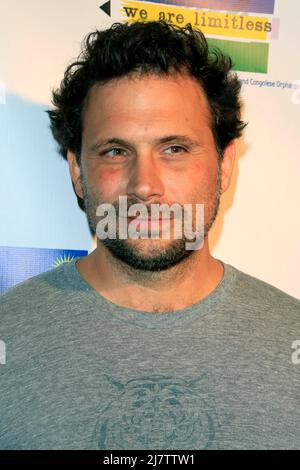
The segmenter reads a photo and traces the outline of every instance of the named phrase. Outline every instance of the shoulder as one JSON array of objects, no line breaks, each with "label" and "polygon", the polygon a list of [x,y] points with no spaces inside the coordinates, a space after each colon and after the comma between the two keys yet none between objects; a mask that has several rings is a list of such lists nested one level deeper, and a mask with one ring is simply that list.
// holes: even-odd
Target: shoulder
[{"label": "shoulder", "polygon": [[233,268],[235,272],[235,292],[236,296],[243,300],[255,302],[262,302],[268,305],[288,306],[300,309],[300,300],[294,297],[274,286],[264,281],[242,271],[236,268]]},{"label": "shoulder", "polygon": [[70,263],[66,263],[58,267],[45,272],[24,281],[10,289],[0,296],[0,321],[6,313],[16,313],[20,311],[26,311],[33,309],[43,308],[48,302],[53,302],[56,298],[66,294],[66,293],[72,289],[72,279],[76,270],[74,261]]},{"label": "shoulder", "polygon": [[285,337],[300,331],[300,300],[294,297],[266,282],[229,265],[229,269],[232,271],[234,280],[230,294],[227,298],[227,308],[233,315],[235,319],[239,318],[241,323],[247,328],[249,332],[255,330],[260,334],[265,334],[272,332],[272,336],[277,335]]}]

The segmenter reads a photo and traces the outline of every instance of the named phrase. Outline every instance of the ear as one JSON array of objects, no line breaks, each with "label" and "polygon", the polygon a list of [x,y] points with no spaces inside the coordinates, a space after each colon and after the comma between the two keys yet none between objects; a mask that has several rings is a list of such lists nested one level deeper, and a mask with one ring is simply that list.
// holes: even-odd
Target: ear
[{"label": "ear", "polygon": [[226,148],[223,153],[223,159],[221,165],[221,192],[223,193],[228,189],[230,185],[231,177],[234,165],[235,159],[236,154],[235,141],[231,141]]},{"label": "ear", "polygon": [[67,157],[69,168],[69,170],[74,187],[75,190],[77,195],[78,196],[83,199],[83,192],[80,180],[80,167],[77,162],[75,154],[69,150],[67,152]]}]

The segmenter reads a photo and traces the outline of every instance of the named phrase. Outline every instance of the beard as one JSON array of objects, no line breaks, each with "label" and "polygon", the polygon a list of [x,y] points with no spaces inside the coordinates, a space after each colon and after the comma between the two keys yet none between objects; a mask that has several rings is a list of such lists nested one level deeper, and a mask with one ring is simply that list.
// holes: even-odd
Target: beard
[{"label": "beard", "polygon": [[[115,260],[124,262],[130,269],[153,273],[168,270],[192,255],[194,251],[186,249],[186,243],[190,241],[183,231],[181,239],[159,240],[155,240],[150,238],[146,240],[140,239],[123,239],[119,237],[119,232],[117,227],[116,237],[101,239],[100,241],[109,252]],[[217,216],[220,204],[221,190],[221,165],[218,163],[218,171],[214,189],[210,190],[209,194],[201,195],[197,197],[204,206],[204,226],[202,232],[203,233],[201,242],[204,240],[211,228]],[[91,232],[95,235],[98,221],[96,214],[96,210],[99,205],[105,202],[99,194],[89,189],[88,184],[82,171],[81,172],[81,183],[83,194],[84,207]],[[117,217],[119,213],[119,202],[116,201],[111,204],[115,209]],[[134,204],[142,202],[137,199],[130,199],[128,202],[128,208]],[[195,228],[193,219],[193,230]]]}]

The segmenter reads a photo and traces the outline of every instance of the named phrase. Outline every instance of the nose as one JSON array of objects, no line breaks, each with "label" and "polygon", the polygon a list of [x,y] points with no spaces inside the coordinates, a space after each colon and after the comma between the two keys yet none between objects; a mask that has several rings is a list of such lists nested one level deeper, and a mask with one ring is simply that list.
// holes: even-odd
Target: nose
[{"label": "nose", "polygon": [[159,163],[155,161],[155,157],[151,151],[138,154],[134,162],[130,173],[127,190],[128,197],[137,198],[143,201],[147,201],[161,197],[164,192],[164,186],[162,180],[161,168],[159,168]]}]

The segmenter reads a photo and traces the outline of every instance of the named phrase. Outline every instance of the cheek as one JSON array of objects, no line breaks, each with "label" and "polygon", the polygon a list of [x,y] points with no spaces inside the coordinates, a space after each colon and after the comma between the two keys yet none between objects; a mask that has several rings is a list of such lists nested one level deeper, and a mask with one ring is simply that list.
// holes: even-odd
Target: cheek
[{"label": "cheek", "polygon": [[124,177],[124,173],[117,169],[112,168],[108,168],[102,167],[90,173],[89,178],[92,187],[97,193],[101,195],[102,199],[108,201],[117,199],[119,195],[124,193],[123,188],[126,187],[126,181]]},{"label": "cheek", "polygon": [[198,196],[208,196],[216,191],[217,186],[217,182],[218,168],[217,164],[209,162],[201,162],[192,168],[188,171],[184,172],[177,178],[172,182],[172,186],[178,194],[179,191],[188,198],[193,199]]},{"label": "cheek", "polygon": [[208,196],[212,195],[216,192],[217,188],[217,184],[218,174],[217,168],[211,168],[209,172],[202,176],[200,181],[199,190],[200,194],[203,194]]}]

